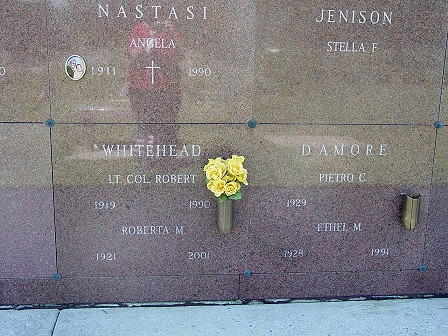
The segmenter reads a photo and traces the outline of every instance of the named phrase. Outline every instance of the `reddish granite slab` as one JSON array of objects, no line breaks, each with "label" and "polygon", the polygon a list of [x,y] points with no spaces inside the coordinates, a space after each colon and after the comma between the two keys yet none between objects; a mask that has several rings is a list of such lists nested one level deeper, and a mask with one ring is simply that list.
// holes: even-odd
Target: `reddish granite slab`
[{"label": "reddish granite slab", "polygon": [[[243,2],[230,2],[220,0],[212,3],[199,1],[166,5],[161,2],[150,5],[128,0],[122,3],[92,2],[86,1],[73,7],[50,2],[48,15],[49,33],[50,77],[54,80],[51,87],[53,115],[56,120],[68,122],[169,122],[244,122],[249,118],[251,110],[251,95],[246,93],[252,90],[254,54],[253,22],[254,8]],[[73,82],[64,72],[64,65],[70,55],[78,55],[84,58],[86,73],[82,79]]]},{"label": "reddish granite slab", "polygon": [[107,303],[170,301],[230,300],[236,300],[238,296],[238,276],[226,275],[197,275],[193,276],[138,277],[116,278],[107,277],[85,278],[69,278],[58,281],[52,280],[0,280],[0,303],[5,304],[70,303]]},{"label": "reddish granite slab", "polygon": [[257,93],[258,98],[255,104],[255,117],[262,122],[286,122],[348,124],[431,124],[437,121],[442,71],[444,64],[446,32],[446,7],[441,1],[396,1],[392,3],[381,1],[371,1],[368,6],[361,7],[356,3],[344,1],[285,1],[275,4],[268,0],[256,2],[257,15],[256,28],[257,36],[256,53]]},{"label": "reddish granite slab", "polygon": [[[439,1],[371,1],[364,9],[345,1],[220,1],[154,6],[131,0],[109,2],[36,0],[7,3],[0,27],[0,191],[2,198],[0,205],[0,303],[64,303],[259,299],[268,298],[320,298],[447,293],[447,219],[448,139],[446,101],[446,6]],[[235,203],[234,229],[226,236],[217,231],[217,200],[207,189],[202,169],[209,158],[245,155],[249,176],[242,200]],[[422,194],[419,222],[414,232],[403,229],[403,194]],[[51,117],[56,123],[43,124]]]},{"label": "reddish granite slab", "polygon": [[49,86],[46,41],[46,0],[37,0],[35,1],[2,1],[2,18],[0,22],[0,50],[2,50],[0,58],[0,122],[44,122],[50,115],[48,94]]},{"label": "reddish granite slab", "polygon": [[447,290],[446,272],[440,271],[433,271],[421,272],[417,270],[410,270],[406,271],[372,271],[293,273],[271,274],[253,274],[249,277],[242,277],[240,291],[242,299],[281,298],[307,298],[350,297],[399,295],[444,294]]},{"label": "reddish granite slab", "polygon": [[0,164],[0,193],[1,197],[0,208],[0,229],[2,233],[0,237],[0,278],[30,278],[51,277],[56,271],[56,254],[53,197],[53,191],[51,185],[51,160],[49,144],[50,133],[48,128],[44,125],[28,125],[0,124],[0,155],[1,159]]},{"label": "reddish granite slab", "polygon": [[0,227],[2,234],[0,238],[0,278],[22,278],[27,279],[49,277],[56,273],[56,250],[53,213],[52,190],[48,188],[21,188],[17,189],[0,187],[0,193],[2,194]]},{"label": "reddish granite slab", "polygon": [[448,255],[447,251],[448,241],[448,187],[448,129],[445,127],[437,131],[437,144],[434,165],[434,173],[433,186],[431,196],[431,203],[427,237],[425,246],[426,248],[425,259],[429,268],[434,269],[443,269],[447,270],[448,266]]}]

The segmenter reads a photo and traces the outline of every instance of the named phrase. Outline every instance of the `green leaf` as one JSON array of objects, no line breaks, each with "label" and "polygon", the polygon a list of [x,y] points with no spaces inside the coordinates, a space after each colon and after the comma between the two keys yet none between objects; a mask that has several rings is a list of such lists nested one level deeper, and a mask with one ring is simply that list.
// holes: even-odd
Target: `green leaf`
[{"label": "green leaf", "polygon": [[233,195],[229,196],[229,199],[234,200],[240,200],[242,198],[242,194],[241,191],[239,191]]},{"label": "green leaf", "polygon": [[219,197],[219,201],[221,202],[224,202],[227,198],[227,197],[224,193]]}]

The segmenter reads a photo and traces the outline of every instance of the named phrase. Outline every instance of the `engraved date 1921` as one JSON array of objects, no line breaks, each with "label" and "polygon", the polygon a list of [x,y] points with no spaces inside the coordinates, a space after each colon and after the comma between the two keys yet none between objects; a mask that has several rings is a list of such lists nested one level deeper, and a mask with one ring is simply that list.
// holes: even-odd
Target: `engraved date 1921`
[{"label": "engraved date 1921", "polygon": [[112,261],[116,260],[116,254],[114,253],[97,253],[96,256],[96,260],[99,261]]}]

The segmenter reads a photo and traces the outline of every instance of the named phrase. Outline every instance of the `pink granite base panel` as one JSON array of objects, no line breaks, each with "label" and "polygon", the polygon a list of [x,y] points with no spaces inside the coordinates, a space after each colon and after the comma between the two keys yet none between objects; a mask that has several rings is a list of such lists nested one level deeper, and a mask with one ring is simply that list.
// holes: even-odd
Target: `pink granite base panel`
[{"label": "pink granite base panel", "polygon": [[56,251],[53,206],[52,188],[45,188],[25,187],[19,189],[2,187],[0,191],[1,198],[0,207],[0,278],[25,278],[29,279],[53,276],[56,272]]},{"label": "pink granite base panel", "polygon": [[437,270],[438,269],[444,269],[448,272],[448,208],[448,185],[440,186],[432,188],[432,193],[429,220],[427,231],[425,251],[425,262],[428,268]]},{"label": "pink granite base panel", "polygon": [[308,273],[253,274],[248,277],[233,275],[210,275],[118,278],[76,278],[57,281],[51,279],[27,280],[12,279],[8,280],[0,280],[0,304],[44,304],[99,303],[180,301],[256,299],[283,298],[330,298],[396,295],[442,295],[448,292],[447,274],[443,271],[429,271],[409,270],[411,271],[391,272],[374,271],[370,272],[330,272]]},{"label": "pink granite base panel", "polygon": [[212,300],[238,300],[238,275],[197,275],[195,276],[140,277],[118,278],[81,278],[63,279],[59,281],[49,279],[35,280],[0,280],[0,304],[57,304],[80,303],[109,303],[132,302],[185,301]]},{"label": "pink granite base panel", "polygon": [[338,272],[298,273],[268,274],[253,274],[248,277],[242,277],[240,289],[240,299],[292,298],[327,298],[399,295],[446,294],[448,288],[447,273],[442,271],[431,271],[421,272],[417,270],[395,272],[379,271]]}]

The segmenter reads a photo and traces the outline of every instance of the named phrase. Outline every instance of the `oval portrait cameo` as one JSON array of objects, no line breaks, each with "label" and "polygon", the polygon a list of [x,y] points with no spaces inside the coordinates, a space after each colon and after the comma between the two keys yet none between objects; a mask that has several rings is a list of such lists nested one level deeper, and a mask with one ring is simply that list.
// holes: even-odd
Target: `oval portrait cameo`
[{"label": "oval portrait cameo", "polygon": [[67,75],[73,80],[80,80],[84,75],[86,71],[86,67],[84,59],[81,56],[77,55],[71,55],[67,60],[65,66],[65,70]]}]

